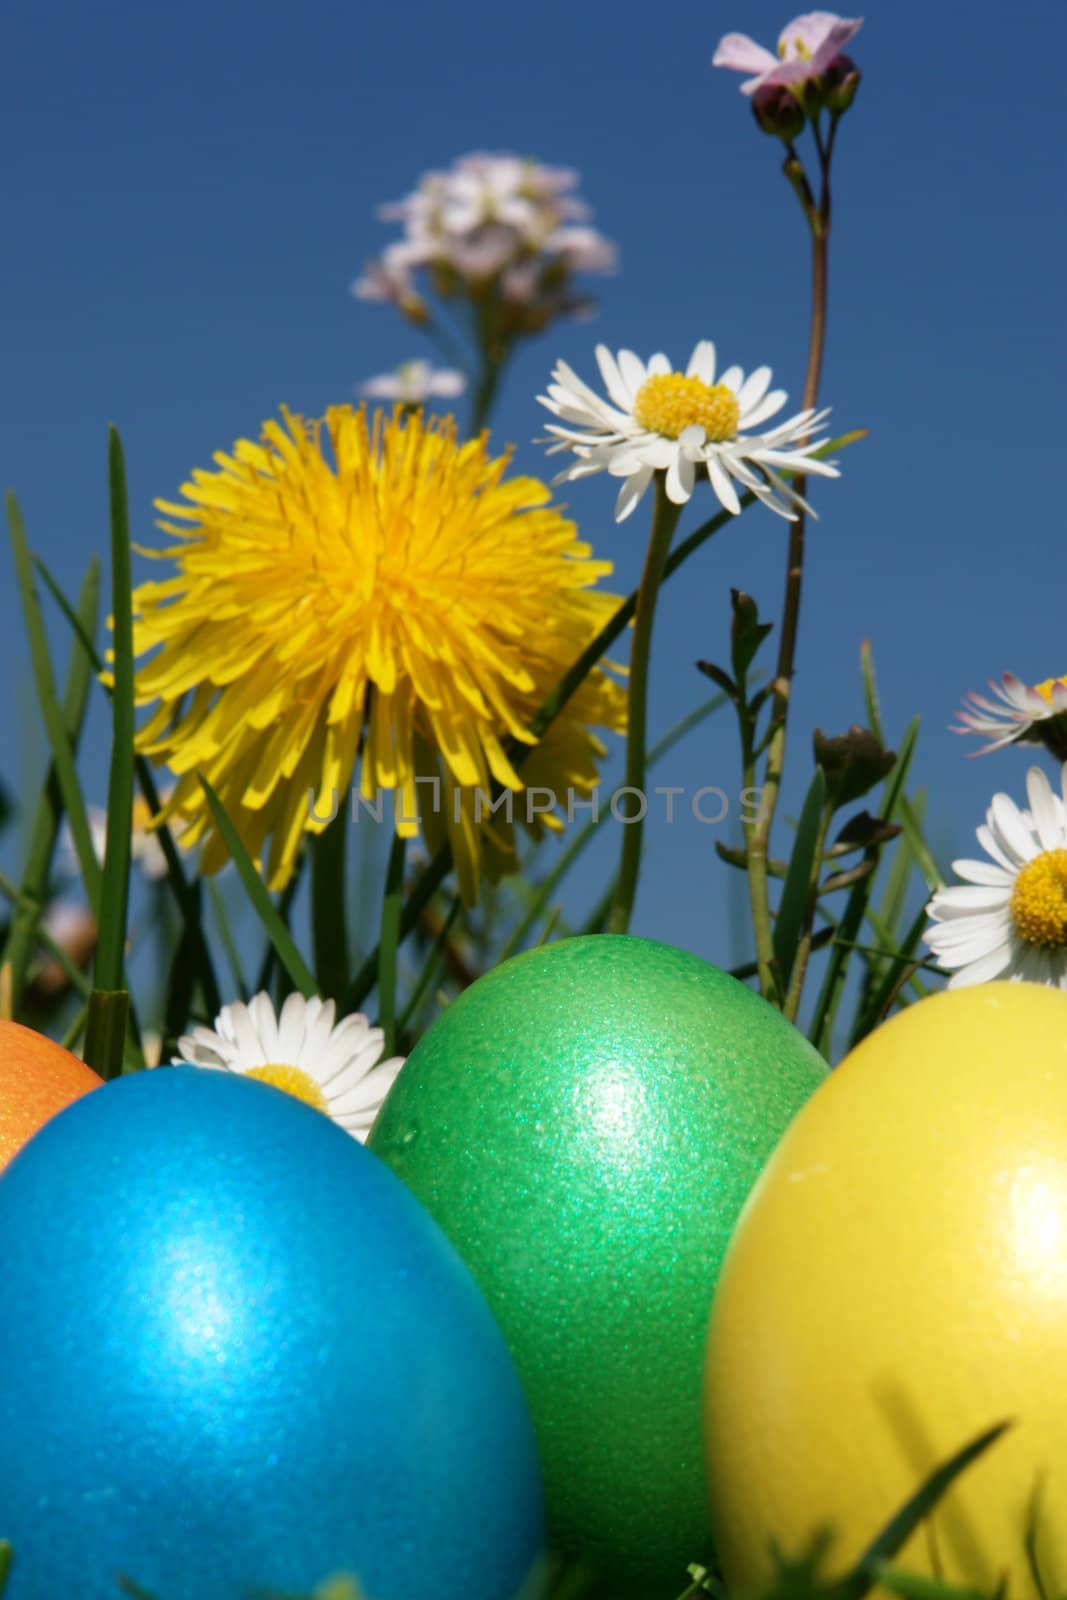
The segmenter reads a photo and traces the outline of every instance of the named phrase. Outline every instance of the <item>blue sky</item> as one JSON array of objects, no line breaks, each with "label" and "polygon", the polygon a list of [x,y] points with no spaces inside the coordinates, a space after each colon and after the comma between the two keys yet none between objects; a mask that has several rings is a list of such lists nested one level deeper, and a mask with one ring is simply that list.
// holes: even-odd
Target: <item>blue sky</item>
[{"label": "blue sky", "polygon": [[[766,362],[798,398],[807,336],[808,266],[804,224],[779,173],[777,144],[757,133],[733,75],[709,67],[717,37],[736,28],[772,44],[789,11],[761,0],[668,7],[545,0],[536,8],[470,0],[462,7],[321,4],[311,12],[271,0],[86,6],[66,0],[7,9],[1,23],[5,243],[0,266],[0,478],[19,493],[32,542],[69,584],[106,540],[106,423],[116,421],[126,441],[135,536],[153,543],[152,501],[285,403],[310,415],[351,396],[354,382],[425,349],[387,309],[353,301],[348,283],[391,235],[375,207],[408,191],[421,171],[475,148],[510,149],[579,168],[599,226],[620,244],[622,272],[603,286],[597,322],[560,326],[525,348],[511,371],[493,427],[527,470],[545,471],[535,395],[559,355],[591,377],[596,341],[684,359],[701,336],[747,368]],[[865,77],[842,133],[836,179],[829,338],[822,393],[836,428],[869,427],[869,440],[846,455],[841,482],[819,487],[820,522],[812,530],[792,740],[792,805],[808,778],[811,727],[837,732],[861,714],[858,647],[873,639],[888,727],[923,717],[917,777],[929,790],[933,835],[947,852],[966,850],[994,788],[1021,794],[1027,759],[1016,751],[974,762],[946,727],[963,692],[1009,667],[1032,681],[1067,670],[1060,604],[1064,568],[1061,493],[1067,329],[1062,300],[1065,164],[1060,95],[1017,64],[1067,57],[1067,14],[1059,0],[1017,3],[1008,28],[1001,8],[876,0],[852,49]],[[761,510],[714,540],[664,596],[655,661],[653,719],[658,732],[704,696],[695,658],[725,658],[729,586],[748,588],[769,617],[779,611],[786,525]],[[712,854],[720,829],[656,825],[634,929],[724,961],[731,951],[725,870]],[[0,770],[13,788],[33,781],[42,763],[9,556],[0,552]],[[636,582],[648,523],[643,511],[616,529],[604,479],[568,487],[567,501],[623,591]],[[737,789],[734,734],[725,716],[704,727],[662,772],[661,782]],[[89,791],[104,795],[107,729],[96,716],[84,765]],[[711,509],[704,496],[681,531]]]}]

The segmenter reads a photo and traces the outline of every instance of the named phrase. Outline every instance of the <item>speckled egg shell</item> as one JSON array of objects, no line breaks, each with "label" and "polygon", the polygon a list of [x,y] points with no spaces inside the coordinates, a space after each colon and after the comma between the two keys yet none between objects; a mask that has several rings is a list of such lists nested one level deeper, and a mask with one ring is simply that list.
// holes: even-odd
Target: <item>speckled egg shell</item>
[{"label": "speckled egg shell", "polygon": [[0,1020],[0,1170],[45,1122],[80,1096],[101,1086],[101,1078],[69,1051],[40,1033],[12,1021]]},{"label": "speckled egg shell", "polygon": [[428,1587],[451,1600],[513,1600],[543,1548],[542,1494],[530,1422],[507,1350],[469,1273],[433,1221],[385,1167],[327,1117],[271,1087],[229,1073],[185,1067],[146,1072],[110,1083],[61,1112],[21,1151],[0,1179],[0,1231],[4,1288],[0,1317],[0,1532],[16,1547],[7,1600],[115,1600],[118,1572],[162,1600],[233,1600],[264,1592],[307,1594],[330,1573],[351,1571],[374,1600],[408,1600]]},{"label": "speckled egg shell", "polygon": [[518,956],[483,977],[448,1007],[411,1054],[375,1125],[370,1142],[435,1216],[475,1275],[504,1332],[526,1390],[545,1473],[551,1538],[557,1547],[610,1573],[617,1589],[639,1587],[648,1600],[674,1596],[686,1583],[686,1563],[708,1557],[709,1535],[700,1441],[701,1373],[707,1317],[721,1258],[741,1206],[780,1133],[825,1074],[825,1065],[801,1034],[743,985],[683,951],[639,938],[597,936],[570,939]]},{"label": "speckled egg shell", "polygon": [[1018,1600],[1038,1594],[1025,1542],[1035,1489],[1042,1488],[1034,1553],[1050,1596],[1067,1592],[1067,994],[1037,985],[1001,982],[939,994],[907,1007],[853,1050],[793,1122],[750,1199],[725,1262],[710,1328],[706,1391],[709,1482],[720,1553],[728,1582],[740,1593],[760,1593],[770,1573],[769,1540],[797,1553],[821,1524],[835,1530],[827,1577],[844,1571],[937,1466],[994,1424],[1010,1419],[1013,1427],[966,1473],[896,1559],[902,1569],[992,1595],[1004,1579]]}]

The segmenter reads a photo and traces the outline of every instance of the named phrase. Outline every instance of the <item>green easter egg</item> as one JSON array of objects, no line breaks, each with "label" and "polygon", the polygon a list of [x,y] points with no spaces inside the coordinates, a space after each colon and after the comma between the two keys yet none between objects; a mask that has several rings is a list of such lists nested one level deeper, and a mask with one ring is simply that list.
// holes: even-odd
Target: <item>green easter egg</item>
[{"label": "green easter egg", "polygon": [[823,1060],[799,1032],[748,988],[689,953],[645,939],[602,935],[569,939],[517,956],[484,976],[452,1003],[417,1044],[388,1097],[368,1141],[434,1215],[477,1279],[504,1333],[524,1386],[542,1458],[553,1546],[610,1576],[616,1590],[639,1589],[646,1600],[672,1600],[687,1584],[686,1564],[710,1558],[701,1435],[702,1364],[711,1299],[723,1254],[742,1205],[783,1130],[827,1073]]}]

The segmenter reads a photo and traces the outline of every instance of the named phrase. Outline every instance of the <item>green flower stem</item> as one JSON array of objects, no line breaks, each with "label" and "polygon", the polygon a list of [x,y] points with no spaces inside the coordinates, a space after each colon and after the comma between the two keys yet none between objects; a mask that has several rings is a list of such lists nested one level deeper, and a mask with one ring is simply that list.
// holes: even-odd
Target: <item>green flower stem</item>
[{"label": "green flower stem", "polygon": [[338,1000],[348,980],[348,936],[346,914],[346,857],[347,819],[342,806],[337,815],[325,829],[311,838],[311,916],[315,973],[321,995]]},{"label": "green flower stem", "polygon": [[[803,582],[805,543],[805,515],[802,510],[790,525],[783,612],[760,811],[747,839],[749,891],[760,993],[781,1008],[787,998],[782,995],[774,963],[767,862],[771,833],[784,770],[788,716],[796,653]],[[818,142],[822,181],[818,207],[804,206],[812,236],[812,304],[807,367],[801,406],[802,411],[816,407],[825,345],[828,290],[828,246],[831,217],[830,164],[835,123],[826,145]],[[805,495],[806,479],[798,476],[795,481],[797,494]]]},{"label": "green flower stem", "polygon": [[665,570],[668,550],[682,508],[667,497],[663,472],[656,475],[654,517],[638,592],[630,667],[625,786],[637,793],[640,811],[623,826],[619,870],[606,930],[615,934],[627,933],[634,906],[640,867],[643,830],[643,813],[647,806],[644,792],[647,757],[647,700],[652,636],[657,598]]},{"label": "green flower stem", "polygon": [[378,969],[379,1024],[384,1032],[383,1054],[390,1057],[395,1051],[397,1032],[396,992],[397,988],[397,959],[401,930],[406,839],[397,832],[393,838],[387,867],[382,906]]},{"label": "green flower stem", "polygon": [[812,949],[819,873],[821,868],[830,824],[834,814],[832,807],[826,806],[822,816],[813,856],[808,889],[808,901],[800,937],[798,942],[783,1011],[788,1020],[795,1022],[799,1007],[808,965]]},{"label": "green flower stem", "polygon": [[476,438],[486,428],[496,396],[505,361],[504,356],[494,356],[485,351],[483,355],[478,381],[475,387],[472,405],[470,430],[471,436]]},{"label": "green flower stem", "polygon": [[129,994],[126,990],[108,991],[94,988],[89,999],[83,1057],[86,1063],[106,1081],[117,1078],[122,1072],[129,1015]]}]

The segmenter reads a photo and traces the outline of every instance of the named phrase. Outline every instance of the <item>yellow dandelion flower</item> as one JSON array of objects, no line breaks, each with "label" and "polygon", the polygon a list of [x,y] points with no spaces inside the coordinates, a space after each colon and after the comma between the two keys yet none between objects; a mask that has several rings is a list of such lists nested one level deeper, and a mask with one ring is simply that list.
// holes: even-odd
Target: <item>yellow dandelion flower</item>
[{"label": "yellow dandelion flower", "polygon": [[[183,846],[204,841],[202,871],[214,873],[227,859],[198,779],[208,778],[272,889],[288,882],[305,832],[320,832],[356,778],[367,801],[393,790],[400,833],[448,828],[464,896],[475,899],[480,870],[503,871],[515,862],[510,824],[487,803],[494,784],[514,792],[537,783],[560,805],[569,791],[588,795],[604,748],[589,727],[624,728],[626,697],[616,681],[598,668],[575,695],[520,773],[508,750],[535,742],[528,728],[540,704],[618,605],[617,597],[592,589],[612,563],[595,560],[539,479],[505,475],[510,456],[489,457],[484,438],[460,444],[452,418],[373,414],[343,405],[312,422],[289,413],[265,423],[259,443],[242,440],[182,487],[183,503],[156,502],[178,544],[148,554],[175,563],[177,575],[139,587],[134,594],[135,652],[156,652],[137,669],[137,703],[159,703],[138,737],[138,748],[178,776],[164,813],[183,818]],[[563,825],[539,810],[532,825]]]}]

